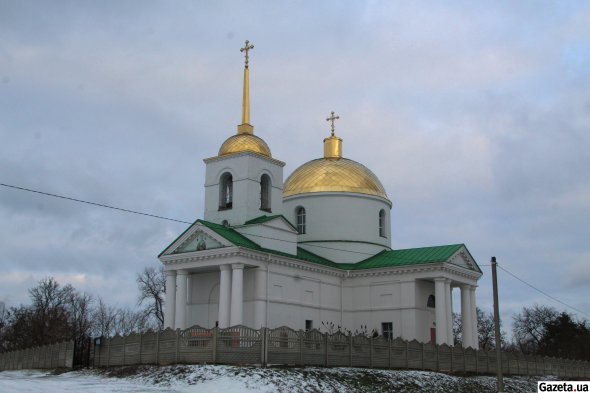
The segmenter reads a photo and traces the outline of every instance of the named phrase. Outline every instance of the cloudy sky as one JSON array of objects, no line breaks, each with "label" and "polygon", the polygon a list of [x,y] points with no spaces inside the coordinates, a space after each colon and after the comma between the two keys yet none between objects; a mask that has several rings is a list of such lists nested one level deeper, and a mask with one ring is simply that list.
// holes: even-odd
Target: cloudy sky
[{"label": "cloudy sky", "polygon": [[[392,226],[394,249],[464,242],[480,265],[488,265],[492,254],[512,273],[590,315],[590,3],[582,1],[405,2],[109,1],[0,1],[0,182],[189,221],[203,217],[204,158],[213,156],[240,121],[243,57],[238,50],[247,38],[256,45],[250,56],[252,116],[255,132],[269,144],[274,157],[286,162],[285,177],[306,161],[322,156],[322,140],[330,131],[325,119],[332,109],[341,116],[336,133],[344,139],[344,155],[370,167],[382,181],[393,203]],[[136,302],[135,274],[147,266],[158,266],[156,255],[187,225],[113,211],[0,187],[0,300],[12,306],[28,300],[27,289],[47,275],[123,307]],[[502,272],[499,276],[504,318],[536,302],[565,309]],[[477,297],[480,306],[491,311],[491,277],[489,266],[484,266]]]}]

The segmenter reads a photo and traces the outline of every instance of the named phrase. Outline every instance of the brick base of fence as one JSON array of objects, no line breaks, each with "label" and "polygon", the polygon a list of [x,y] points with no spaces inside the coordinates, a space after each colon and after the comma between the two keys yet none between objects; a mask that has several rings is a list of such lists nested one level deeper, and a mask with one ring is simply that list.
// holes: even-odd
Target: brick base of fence
[{"label": "brick base of fence", "polygon": [[[244,326],[236,326],[225,329],[210,329],[194,326],[185,330],[168,330],[101,339],[99,344],[91,348],[91,364],[98,367],[150,364],[205,364],[321,366],[326,367],[347,366],[356,367],[409,369],[482,374],[496,374],[496,352],[418,342],[399,339],[389,340],[381,336],[349,335],[338,332],[332,334],[322,333],[318,330],[296,331],[287,327],[255,330]],[[531,356],[510,352],[502,352],[503,373],[507,375],[555,375],[561,377],[590,379],[590,362],[574,360]],[[51,368],[71,366],[73,343],[61,343],[62,347],[51,346],[0,354],[0,370],[26,368]]]}]

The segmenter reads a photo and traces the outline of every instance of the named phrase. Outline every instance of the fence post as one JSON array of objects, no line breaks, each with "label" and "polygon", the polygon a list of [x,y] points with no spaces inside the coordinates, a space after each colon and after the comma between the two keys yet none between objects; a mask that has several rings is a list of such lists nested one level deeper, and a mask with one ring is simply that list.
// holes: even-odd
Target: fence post
[{"label": "fence post", "polygon": [[371,334],[370,341],[370,368],[373,368],[373,337]]},{"label": "fence post", "polygon": [[326,331],[324,339],[325,347],[325,365],[327,368],[328,364],[328,334]]},{"label": "fence post", "polygon": [[349,331],[349,366],[352,367],[353,361],[352,349],[353,341],[352,336],[352,332]]},{"label": "fence post", "polygon": [[454,368],[454,348],[453,346],[449,346],[450,352],[450,358],[451,368],[450,366],[451,371],[455,371]]},{"label": "fence post", "polygon": [[261,351],[262,349],[261,356],[261,363],[263,367],[267,367],[267,348],[268,344],[267,340],[268,340],[266,328],[262,327],[260,330],[262,335],[262,340]]},{"label": "fence post", "polygon": [[111,348],[111,337],[108,338],[107,355],[107,367],[111,367],[110,366],[111,357],[110,359]]},{"label": "fence post", "polygon": [[160,335],[161,331],[159,329],[156,335],[156,353],[155,362],[158,366],[160,364],[159,360],[160,346]]},{"label": "fence post", "polygon": [[392,339],[389,339],[388,342],[388,368],[391,369],[392,367]]},{"label": "fence post", "polygon": [[423,343],[421,343],[421,369],[424,370],[425,368],[425,344]]},{"label": "fence post", "polygon": [[301,330],[300,329],[298,333],[299,339],[300,359],[300,364],[302,368],[304,365],[304,352],[303,354],[304,348],[303,342],[304,332]]},{"label": "fence post", "polygon": [[123,358],[122,365],[125,366],[126,364],[126,342],[127,336],[124,336],[123,339]]},{"label": "fence post", "polygon": [[213,363],[216,364],[217,362],[217,344],[218,328],[216,325],[213,329],[212,338],[213,359]]},{"label": "fence post", "polygon": [[440,371],[440,364],[439,349],[439,345],[435,344],[433,345],[435,350],[436,356],[436,371]]},{"label": "fence post", "polygon": [[408,369],[409,367],[409,343],[406,339],[405,344],[405,351],[404,355],[405,361],[405,368]]},{"label": "fence post", "polygon": [[179,356],[179,341],[180,329],[176,329],[175,340],[175,364],[178,364]]},{"label": "fence post", "polygon": [[142,349],[143,333],[140,332],[139,335],[140,335],[139,340],[139,358],[138,360],[139,364],[143,364],[142,359]]}]

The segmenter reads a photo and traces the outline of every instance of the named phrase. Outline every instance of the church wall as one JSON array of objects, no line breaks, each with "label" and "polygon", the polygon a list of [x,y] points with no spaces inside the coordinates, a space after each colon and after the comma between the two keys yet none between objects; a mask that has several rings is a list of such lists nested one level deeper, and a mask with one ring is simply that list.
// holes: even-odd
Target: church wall
[{"label": "church wall", "polygon": [[269,309],[269,327],[276,327],[284,325],[297,329],[305,329],[305,320],[312,320],[314,328],[319,328],[322,322],[328,323],[341,324],[340,279],[336,277],[328,276],[315,272],[298,270],[282,266],[273,266],[269,276],[269,296],[270,300]]},{"label": "church wall", "polygon": [[189,286],[188,290],[189,296],[187,307],[187,326],[198,325],[209,328],[214,327],[218,317],[219,287],[219,272],[205,272],[207,273],[193,274],[189,275]]},{"label": "church wall", "polygon": [[[368,254],[373,254],[383,249],[391,246],[391,233],[387,223],[386,237],[379,236],[379,212],[382,208],[386,213],[386,222],[390,222],[390,203],[382,198],[361,194],[324,192],[326,193],[311,193],[289,197],[284,200],[284,214],[290,222],[296,223],[295,209],[302,205],[306,211],[306,233],[299,235],[298,241],[304,245],[306,241],[339,241],[339,246],[334,248],[344,248],[348,246],[340,241],[353,241],[374,243],[379,246],[367,250]],[[371,255],[346,252],[340,252],[333,250],[314,247],[308,250],[337,262],[356,262],[365,259]],[[363,245],[356,244],[355,249]]]},{"label": "church wall", "polygon": [[[254,154],[246,153],[223,157],[212,160],[206,162],[205,187],[205,210],[204,219],[219,224],[225,219],[232,225],[241,225],[246,221],[267,214],[282,214],[282,166],[280,162],[266,159]],[[233,178],[233,205],[231,209],[219,211],[219,180],[222,174],[227,171],[231,173]],[[272,213],[260,210],[260,177],[266,173],[271,179],[271,205]]]}]

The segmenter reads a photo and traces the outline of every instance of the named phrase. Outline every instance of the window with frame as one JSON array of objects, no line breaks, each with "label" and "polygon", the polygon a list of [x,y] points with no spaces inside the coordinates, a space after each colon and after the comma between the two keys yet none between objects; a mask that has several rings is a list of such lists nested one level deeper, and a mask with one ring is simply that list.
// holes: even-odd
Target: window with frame
[{"label": "window with frame", "polygon": [[379,236],[384,237],[386,237],[386,214],[384,210],[382,208],[379,213]]},{"label": "window with frame", "polygon": [[261,178],[260,183],[260,209],[264,211],[271,212],[271,182],[270,178],[267,174],[263,174]]},{"label": "window with frame", "polygon": [[306,213],[305,208],[301,207],[298,207],[296,211],[297,229],[298,233],[301,234],[305,234],[306,232]]},{"label": "window with frame", "polygon": [[393,323],[391,322],[382,322],[382,334],[384,338],[389,340],[393,339]]},{"label": "window with frame", "polygon": [[305,331],[309,331],[313,329],[313,320],[306,320],[305,323]]},{"label": "window with frame", "polygon": [[220,181],[220,195],[219,210],[226,210],[232,208],[233,198],[233,178],[231,173],[226,172],[221,176]]}]

